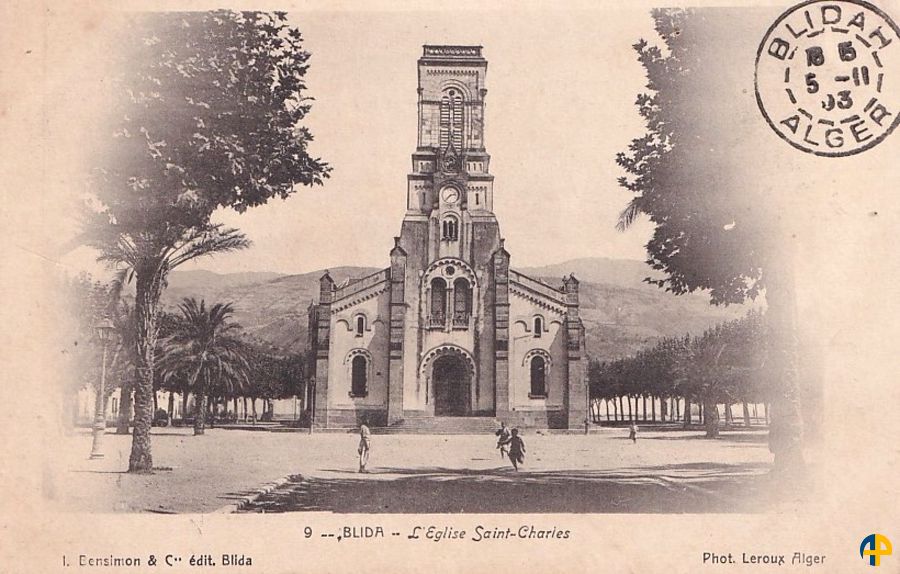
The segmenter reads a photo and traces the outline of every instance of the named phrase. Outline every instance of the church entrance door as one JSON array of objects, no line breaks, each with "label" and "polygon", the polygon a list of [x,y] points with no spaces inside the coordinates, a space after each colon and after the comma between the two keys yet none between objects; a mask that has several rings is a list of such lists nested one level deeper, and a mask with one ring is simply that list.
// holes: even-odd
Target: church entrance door
[{"label": "church entrance door", "polygon": [[462,357],[453,355],[447,355],[436,358],[433,365],[433,381],[435,416],[465,416],[469,414],[469,401],[470,375],[465,361]]}]

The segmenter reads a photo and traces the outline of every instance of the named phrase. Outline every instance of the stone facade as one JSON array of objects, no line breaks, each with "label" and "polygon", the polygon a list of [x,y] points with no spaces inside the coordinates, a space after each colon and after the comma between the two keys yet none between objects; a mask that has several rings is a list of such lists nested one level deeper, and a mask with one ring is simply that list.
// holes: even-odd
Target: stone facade
[{"label": "stone facade", "polygon": [[320,280],[319,300],[309,307],[309,360],[314,426],[322,428],[353,427],[363,421],[375,426],[402,424],[408,418],[444,416],[493,416],[516,425],[549,428],[580,428],[586,415],[586,364],[583,326],[578,314],[578,281],[571,275],[557,288],[513,270],[493,209],[493,178],[483,139],[486,62],[479,46],[426,46],[418,64],[418,142],[408,177],[407,210],[390,254],[390,267],[338,286],[327,272]]}]

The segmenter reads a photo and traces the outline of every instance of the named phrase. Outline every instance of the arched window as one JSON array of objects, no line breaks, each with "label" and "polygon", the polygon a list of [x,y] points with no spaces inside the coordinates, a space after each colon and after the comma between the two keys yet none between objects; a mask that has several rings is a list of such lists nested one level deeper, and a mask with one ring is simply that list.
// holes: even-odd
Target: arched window
[{"label": "arched window", "polygon": [[366,357],[362,355],[357,355],[352,358],[351,375],[351,396],[358,397],[366,396],[367,390],[368,363]]},{"label": "arched window", "polygon": [[530,386],[531,388],[530,397],[546,397],[546,363],[543,357],[539,356],[532,357],[530,365]]},{"label": "arched window", "polygon": [[534,337],[541,337],[543,330],[543,321],[541,317],[535,317],[533,324]]},{"label": "arched window", "polygon": [[459,232],[459,223],[457,218],[453,216],[446,216],[442,223],[442,239],[452,241],[458,240]]},{"label": "arched window", "polygon": [[454,325],[463,326],[468,325],[472,307],[472,302],[471,289],[467,280],[463,278],[459,278],[454,281]]},{"label": "arched window", "polygon": [[366,328],[366,321],[365,316],[359,315],[356,319],[356,337],[362,337]]},{"label": "arched window", "polygon": [[447,284],[442,278],[436,277],[431,281],[431,296],[430,317],[432,325],[444,325],[446,318],[445,316],[447,307]]},{"label": "arched window", "polygon": [[441,100],[440,108],[439,135],[439,144],[443,150],[451,145],[458,149],[462,149],[463,119],[463,108],[462,95],[458,89],[450,89],[446,91]]}]

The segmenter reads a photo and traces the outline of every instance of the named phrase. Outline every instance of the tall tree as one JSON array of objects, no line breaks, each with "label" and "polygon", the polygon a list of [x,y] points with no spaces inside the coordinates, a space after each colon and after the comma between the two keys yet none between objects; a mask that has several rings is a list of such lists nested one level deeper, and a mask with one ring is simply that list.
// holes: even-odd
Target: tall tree
[{"label": "tall tree", "polygon": [[135,425],[128,471],[151,472],[153,467],[150,436],[154,382],[154,354],[159,300],[171,269],[199,257],[246,248],[250,243],[240,232],[210,222],[214,210],[228,207],[241,212],[276,197],[286,198],[300,186],[321,184],[331,168],[307,153],[312,134],[300,124],[311,108],[304,81],[310,54],[303,49],[300,31],[287,25],[285,13],[215,11],[211,12],[146,14],[131,17],[124,29],[119,65],[107,82],[111,89],[108,124],[98,136],[108,145],[97,153],[85,226],[85,241],[100,250],[100,259],[133,270],[136,288],[135,311]]},{"label": "tall tree", "polygon": [[744,144],[734,125],[733,103],[740,94],[741,82],[728,76],[731,62],[725,55],[710,52],[710,47],[728,45],[727,34],[733,33],[733,21],[715,11],[660,9],[652,11],[655,27],[664,44],[664,50],[643,40],[634,45],[640,62],[646,70],[649,92],[638,96],[636,104],[647,125],[647,134],[631,142],[628,151],[617,156],[618,163],[627,173],[619,183],[635,195],[620,216],[619,228],[626,228],[642,213],[656,225],[647,247],[649,266],[665,275],[648,281],[676,294],[708,289],[713,304],[740,303],[766,290],[770,376],[777,384],[777,411],[770,432],[770,445],[778,470],[802,465],[802,424],[799,412],[795,317],[790,259],[791,239],[766,210],[767,200],[753,184],[752,169],[744,155],[734,150]]},{"label": "tall tree", "polygon": [[216,304],[208,308],[202,299],[199,303],[193,298],[187,298],[179,307],[181,314],[176,323],[172,335],[163,341],[160,366],[165,375],[172,374],[188,382],[186,386],[194,392],[196,408],[194,435],[204,435],[207,400],[211,393],[226,395],[246,386],[249,367],[245,352],[245,346],[238,336],[239,325],[230,319],[234,311],[230,304]]}]

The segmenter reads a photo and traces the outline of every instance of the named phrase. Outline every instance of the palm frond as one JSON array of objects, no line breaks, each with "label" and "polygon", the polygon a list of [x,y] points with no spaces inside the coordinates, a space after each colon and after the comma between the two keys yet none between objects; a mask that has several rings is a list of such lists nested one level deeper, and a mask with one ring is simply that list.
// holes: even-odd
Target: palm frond
[{"label": "palm frond", "polygon": [[249,247],[251,243],[247,237],[237,229],[224,227],[221,223],[206,229],[198,230],[190,230],[179,246],[172,251],[168,260],[168,265],[171,270],[185,262],[202,256],[239,250]]},{"label": "palm frond", "polygon": [[617,231],[623,231],[630,227],[642,212],[640,204],[642,197],[634,197],[619,215],[616,227]]}]

